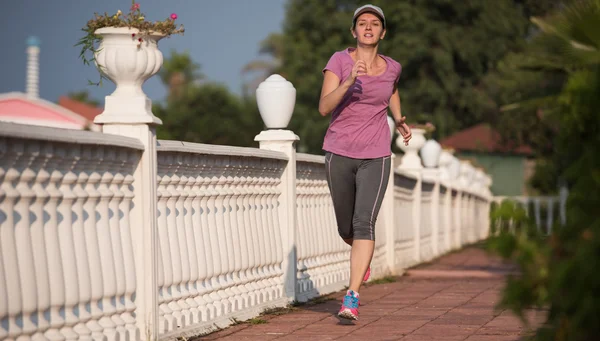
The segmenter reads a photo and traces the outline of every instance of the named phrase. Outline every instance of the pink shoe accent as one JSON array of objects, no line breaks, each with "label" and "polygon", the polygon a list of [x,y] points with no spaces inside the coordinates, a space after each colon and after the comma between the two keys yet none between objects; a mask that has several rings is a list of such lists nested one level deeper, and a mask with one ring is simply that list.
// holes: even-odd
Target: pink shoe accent
[{"label": "pink shoe accent", "polygon": [[371,271],[371,267],[370,265],[366,272],[364,276],[363,281],[364,282],[368,281],[369,277],[370,279]]}]

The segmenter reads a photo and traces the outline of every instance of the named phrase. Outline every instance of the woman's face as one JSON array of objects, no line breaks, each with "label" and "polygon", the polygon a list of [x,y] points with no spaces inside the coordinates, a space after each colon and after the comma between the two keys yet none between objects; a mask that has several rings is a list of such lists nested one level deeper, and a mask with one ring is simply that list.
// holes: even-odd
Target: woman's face
[{"label": "woman's face", "polygon": [[367,12],[362,14],[357,18],[355,27],[352,32],[353,36],[357,39],[360,44],[367,45],[375,45],[384,37],[385,33],[381,20],[375,15]]}]

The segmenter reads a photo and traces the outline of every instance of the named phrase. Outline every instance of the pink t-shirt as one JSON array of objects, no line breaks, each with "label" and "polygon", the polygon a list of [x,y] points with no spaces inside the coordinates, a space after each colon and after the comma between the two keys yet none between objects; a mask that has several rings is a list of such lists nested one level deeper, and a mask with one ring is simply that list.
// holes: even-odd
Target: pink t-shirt
[{"label": "pink t-shirt", "polygon": [[[339,105],[332,112],[330,124],[324,139],[323,150],[336,154],[352,158],[367,159],[383,157],[391,155],[391,139],[389,126],[387,120],[387,110],[390,98],[399,79],[402,69],[401,64],[386,56],[380,55],[388,64],[383,74],[376,76],[358,76],[352,87],[349,88]],[[322,72],[329,70],[338,76],[341,84],[350,75],[354,62],[349,53],[356,48],[348,48],[342,51],[335,52]]]}]

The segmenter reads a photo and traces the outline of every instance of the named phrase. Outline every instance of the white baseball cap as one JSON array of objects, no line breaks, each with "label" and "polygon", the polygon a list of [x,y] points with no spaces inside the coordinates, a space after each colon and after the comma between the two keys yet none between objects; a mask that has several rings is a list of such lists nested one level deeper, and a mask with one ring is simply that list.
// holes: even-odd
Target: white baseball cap
[{"label": "white baseball cap", "polygon": [[353,23],[352,27],[354,27],[356,22],[357,17],[366,12],[370,12],[380,17],[380,18],[382,22],[384,30],[386,26],[386,25],[384,13],[380,7],[372,5],[373,4],[368,4],[362,6],[355,10],[353,18]]}]

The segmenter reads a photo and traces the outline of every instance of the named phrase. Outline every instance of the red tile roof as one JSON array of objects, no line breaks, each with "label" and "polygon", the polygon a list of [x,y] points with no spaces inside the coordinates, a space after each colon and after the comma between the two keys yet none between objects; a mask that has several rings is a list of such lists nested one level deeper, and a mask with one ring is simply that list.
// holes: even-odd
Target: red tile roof
[{"label": "red tile roof", "polygon": [[455,133],[440,142],[443,147],[455,149],[457,151],[467,151],[490,152],[512,154],[530,155],[533,153],[532,148],[526,145],[516,146],[502,144],[500,134],[494,130],[487,124],[480,124]]},{"label": "red tile roof", "polygon": [[96,116],[102,113],[103,109],[89,104],[72,99],[66,96],[61,96],[58,101],[59,105],[72,111],[92,122]]}]

